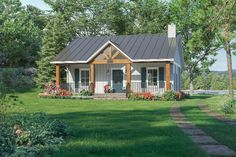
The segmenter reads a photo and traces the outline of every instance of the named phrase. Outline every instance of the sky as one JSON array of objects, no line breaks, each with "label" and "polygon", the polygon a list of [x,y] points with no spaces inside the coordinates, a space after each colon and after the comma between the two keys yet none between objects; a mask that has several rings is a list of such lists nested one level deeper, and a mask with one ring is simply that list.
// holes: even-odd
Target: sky
[{"label": "sky", "polygon": [[[216,61],[210,68],[210,70],[219,71],[223,71],[227,70],[227,63],[226,54],[224,50],[220,50],[218,53],[217,57],[216,55]],[[25,5],[29,4],[37,7],[43,10],[50,10],[50,7],[46,4],[42,1],[44,0],[19,0],[21,1],[23,5]],[[233,69],[236,69],[236,56],[233,56],[232,59],[233,65]]]}]

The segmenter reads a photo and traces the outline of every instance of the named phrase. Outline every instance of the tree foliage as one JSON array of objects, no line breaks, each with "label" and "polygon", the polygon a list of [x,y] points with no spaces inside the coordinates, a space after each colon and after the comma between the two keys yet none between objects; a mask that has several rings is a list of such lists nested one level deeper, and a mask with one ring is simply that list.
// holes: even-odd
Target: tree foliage
[{"label": "tree foliage", "polygon": [[[228,86],[227,85],[228,83],[227,74],[225,73],[209,72],[211,73],[204,73],[200,75],[197,76],[193,82],[193,84],[196,90],[227,90]],[[189,89],[189,84],[188,75],[185,71],[182,76],[183,78],[183,89]],[[234,86],[233,89],[236,90],[236,86]],[[234,79],[234,82],[236,82],[236,79]]]},{"label": "tree foliage", "polygon": [[54,60],[55,57],[68,43],[70,41],[74,38],[76,34],[75,31],[75,22],[72,17],[73,13],[71,7],[72,7],[72,3],[69,5],[65,6],[64,1],[58,2],[60,1],[53,2],[55,1],[51,1],[47,0],[48,4],[55,10],[53,13],[54,14],[46,26],[44,30],[43,45],[41,50],[39,54],[40,55],[40,59],[37,63],[38,67],[38,74],[36,80],[37,83],[39,87],[41,87],[47,82],[56,80],[55,79],[55,66],[49,63]]},{"label": "tree foliage", "polygon": [[217,40],[216,42],[217,29],[213,27],[214,21],[208,19],[212,17],[214,2],[205,0],[198,0],[194,1],[188,0],[173,0],[170,4],[170,9],[171,18],[177,25],[178,30],[182,35],[184,55],[185,67],[186,70],[189,75],[190,87],[190,91],[194,90],[193,89],[193,82],[196,77],[203,72],[209,71],[209,67],[216,61],[212,58],[216,55],[216,51],[219,47]]},{"label": "tree foliage", "polygon": [[0,64],[1,67],[18,67],[22,66],[23,67],[35,65],[35,61],[38,60],[38,56],[37,52],[39,51],[41,44],[41,31],[39,27],[35,24],[31,17],[30,13],[25,8],[21,6],[20,0],[14,0],[10,1],[6,0],[1,0],[0,7]]},{"label": "tree foliage", "polygon": [[149,34],[158,33],[162,33],[166,32],[168,23],[170,22],[168,8],[168,4],[162,1],[152,0],[131,0],[126,3],[125,4],[125,14],[127,19],[126,30],[126,34],[140,34],[140,33],[144,34],[149,33]]},{"label": "tree foliage", "polygon": [[217,22],[219,31],[219,39],[220,43],[223,47],[226,53],[227,58],[228,78],[228,85],[229,93],[230,97],[234,97],[233,85],[233,81],[232,62],[232,55],[233,51],[235,54],[236,50],[235,48],[236,46],[235,38],[236,36],[236,32],[235,34],[236,26],[236,1],[234,0],[217,0],[216,3],[215,7],[217,11],[215,14],[215,18]]}]

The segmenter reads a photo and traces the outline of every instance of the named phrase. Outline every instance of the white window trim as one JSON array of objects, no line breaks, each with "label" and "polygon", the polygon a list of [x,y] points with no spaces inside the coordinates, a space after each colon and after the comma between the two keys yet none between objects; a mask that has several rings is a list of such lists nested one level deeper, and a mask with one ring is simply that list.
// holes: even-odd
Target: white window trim
[{"label": "white window trim", "polygon": [[[154,87],[158,86],[159,89],[158,82],[159,84],[159,67],[147,67],[146,70],[147,68],[146,73],[146,83],[147,87],[151,87],[156,86]],[[153,86],[148,85],[148,70],[151,70],[149,69],[153,70],[153,69],[157,70],[157,85],[152,85]]]},{"label": "white window trim", "polygon": [[122,67],[120,68],[111,68],[111,87],[113,87],[113,70],[121,70],[123,73],[123,89],[125,85],[124,72],[124,68]]},{"label": "white window trim", "polygon": [[80,68],[79,71],[80,69],[80,73],[79,82],[82,87],[82,83],[81,81],[82,75],[81,76],[82,72],[83,71],[89,71],[89,85],[90,83],[90,69],[88,68]]}]

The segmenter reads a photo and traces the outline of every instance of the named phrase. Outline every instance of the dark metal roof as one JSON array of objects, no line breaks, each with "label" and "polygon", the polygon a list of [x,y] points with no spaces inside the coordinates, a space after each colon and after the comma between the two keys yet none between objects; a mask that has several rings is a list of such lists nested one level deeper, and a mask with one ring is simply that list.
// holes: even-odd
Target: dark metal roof
[{"label": "dark metal roof", "polygon": [[175,38],[168,38],[166,34],[158,34],[160,35],[154,34],[156,35],[132,35],[110,36],[106,36],[84,37],[80,37],[74,40],[56,56],[53,62],[74,61],[86,61],[97,51],[105,44],[109,41],[113,43],[128,56],[133,60],[159,59],[173,59],[179,42],[180,42],[180,35]]}]

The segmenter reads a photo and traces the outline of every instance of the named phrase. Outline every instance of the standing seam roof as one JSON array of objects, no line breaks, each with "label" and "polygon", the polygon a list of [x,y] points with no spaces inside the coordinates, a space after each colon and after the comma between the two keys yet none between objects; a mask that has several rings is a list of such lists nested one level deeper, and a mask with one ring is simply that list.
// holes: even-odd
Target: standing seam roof
[{"label": "standing seam roof", "polygon": [[123,52],[133,60],[154,59],[173,59],[179,42],[182,39],[178,36],[171,39],[167,37],[167,34],[155,34],[153,35],[133,35],[111,36],[107,36],[85,37],[80,37],[74,40],[55,57],[54,61],[86,61],[99,49],[108,41],[114,42]]}]

